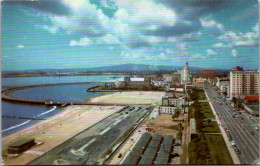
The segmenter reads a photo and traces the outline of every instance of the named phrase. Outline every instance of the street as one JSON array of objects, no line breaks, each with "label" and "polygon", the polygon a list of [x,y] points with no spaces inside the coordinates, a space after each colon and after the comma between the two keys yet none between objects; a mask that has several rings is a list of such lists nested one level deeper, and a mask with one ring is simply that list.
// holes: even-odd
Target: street
[{"label": "street", "polygon": [[[238,155],[239,159],[240,157],[241,164],[251,164],[258,160],[259,160],[259,135],[258,131],[256,131],[254,126],[255,122],[251,120],[246,116],[244,114],[240,114],[236,111],[232,111],[234,108],[232,107],[230,102],[224,101],[223,96],[219,95],[215,88],[217,87],[207,84],[206,83],[205,89],[204,89],[208,96],[220,120],[221,124],[224,128],[227,128],[240,152]],[[233,118],[234,112],[239,116]],[[250,133],[254,133],[253,135]]]}]

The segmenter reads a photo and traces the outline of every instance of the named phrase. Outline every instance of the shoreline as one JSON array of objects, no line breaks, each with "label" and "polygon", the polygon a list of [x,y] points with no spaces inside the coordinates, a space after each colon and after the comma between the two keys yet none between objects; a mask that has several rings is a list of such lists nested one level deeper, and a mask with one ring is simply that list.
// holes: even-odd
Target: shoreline
[{"label": "shoreline", "polygon": [[27,127],[9,135],[2,137],[2,155],[3,159],[7,165],[19,164],[25,164],[39,156],[30,154],[28,154],[25,152],[16,158],[9,158],[4,156],[5,150],[10,143],[17,141],[23,138],[31,137],[35,138],[36,141],[43,142],[43,144],[39,146],[33,148],[28,151],[36,151],[39,153],[44,153],[48,151],[62,143],[66,141],[77,134],[85,130],[90,126],[94,124],[112,114],[121,107],[119,106],[102,106],[94,105],[88,106],[76,105],[71,106],[66,107],[58,113],[50,117],[43,121],[37,122],[37,123]]}]

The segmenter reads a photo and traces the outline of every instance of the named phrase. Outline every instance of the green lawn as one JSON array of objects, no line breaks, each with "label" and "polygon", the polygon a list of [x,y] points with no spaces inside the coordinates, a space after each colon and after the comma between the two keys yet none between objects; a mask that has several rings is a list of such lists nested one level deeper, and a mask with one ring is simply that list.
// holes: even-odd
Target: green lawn
[{"label": "green lawn", "polygon": [[208,102],[201,102],[199,103],[202,109],[202,113],[203,113],[205,118],[215,118],[215,117]]},{"label": "green lawn", "polygon": [[207,99],[205,95],[204,91],[200,91],[202,92],[198,92],[198,100],[206,100]]},{"label": "green lawn", "polygon": [[189,164],[204,165],[220,164],[218,165],[226,164],[233,164],[233,162],[225,143],[223,138],[222,135],[209,135],[203,134],[201,135],[194,135],[189,145]]},{"label": "green lawn", "polygon": [[225,143],[223,138],[222,135],[206,135],[206,137],[210,153],[213,164],[233,164],[233,162],[228,150]]},{"label": "green lawn", "polygon": [[220,130],[216,122],[214,121],[212,121],[209,123],[206,121],[203,122],[204,128],[203,126],[202,132],[207,133],[220,133]]}]

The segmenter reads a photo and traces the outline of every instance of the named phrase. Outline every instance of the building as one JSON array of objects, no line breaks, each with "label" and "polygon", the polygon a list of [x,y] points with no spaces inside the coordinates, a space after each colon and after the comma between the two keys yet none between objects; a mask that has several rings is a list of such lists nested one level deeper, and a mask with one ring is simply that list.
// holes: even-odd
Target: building
[{"label": "building", "polygon": [[172,82],[178,84],[182,83],[181,82],[181,73],[175,72],[172,74]]},{"label": "building", "polygon": [[257,116],[258,118],[259,114],[259,103],[248,103],[246,104],[242,103],[243,106],[245,111],[252,115],[253,116]]},{"label": "building", "polygon": [[224,94],[226,94],[227,97],[230,97],[230,82],[229,78],[217,78],[216,86],[220,88],[220,92]]},{"label": "building", "polygon": [[217,78],[217,81],[216,86],[220,87],[223,86],[230,86],[230,82],[229,78]]},{"label": "building", "polygon": [[135,89],[141,90],[145,90],[152,89],[153,85],[151,79],[151,77],[137,78],[134,77],[132,78],[128,76],[126,77],[124,77],[124,81],[117,81],[115,84],[117,88]]},{"label": "building", "polygon": [[176,107],[172,106],[160,106],[159,109],[159,113],[163,113],[174,114],[176,109]]},{"label": "building", "polygon": [[204,78],[198,77],[200,78],[194,78],[193,80],[193,84],[192,82],[193,87],[195,87],[199,89],[203,89],[206,81],[208,79]]},{"label": "building", "polygon": [[179,98],[175,97],[169,97],[165,96],[164,98],[163,96],[162,102],[162,106],[173,106],[179,108],[183,108],[181,107],[185,105],[185,99],[180,97]]},{"label": "building", "polygon": [[170,85],[170,86],[169,90],[173,91],[182,92],[184,91],[184,86],[182,85]]},{"label": "building", "polygon": [[186,63],[184,69],[177,69],[179,70],[176,72],[181,74],[181,84],[189,84],[191,82],[190,77],[190,71],[188,63]]},{"label": "building", "polygon": [[9,154],[19,154],[27,150],[36,144],[35,141],[35,139],[33,138],[25,138],[23,139],[13,143],[10,145],[9,146],[7,150]]},{"label": "building", "polygon": [[259,95],[259,70],[246,70],[244,71],[242,67],[237,66],[237,67],[232,69],[230,72],[230,93],[231,97],[243,97],[247,95]]},{"label": "building", "polygon": [[202,78],[213,79],[215,78],[215,70],[211,69],[206,69],[208,70],[202,70],[201,75]]},{"label": "building", "polygon": [[175,97],[170,97],[166,96],[162,98],[162,103],[160,107],[159,108],[159,113],[166,113],[173,114],[177,111],[182,110],[183,112],[185,104],[185,99],[180,97],[178,98],[174,96]]}]

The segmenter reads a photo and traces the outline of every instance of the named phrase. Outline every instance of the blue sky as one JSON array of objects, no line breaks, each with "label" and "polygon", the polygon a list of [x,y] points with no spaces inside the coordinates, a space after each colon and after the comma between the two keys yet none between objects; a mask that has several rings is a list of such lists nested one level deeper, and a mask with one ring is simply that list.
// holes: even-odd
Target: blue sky
[{"label": "blue sky", "polygon": [[259,37],[258,4],[257,0],[98,0],[57,0],[48,1],[39,0],[37,1],[2,1],[1,31],[2,36],[1,41],[2,47],[1,52],[2,70],[50,69],[77,68],[85,68],[132,63],[154,65],[184,65],[186,61],[192,67],[230,69],[238,65],[242,66],[246,69],[259,69]]}]

